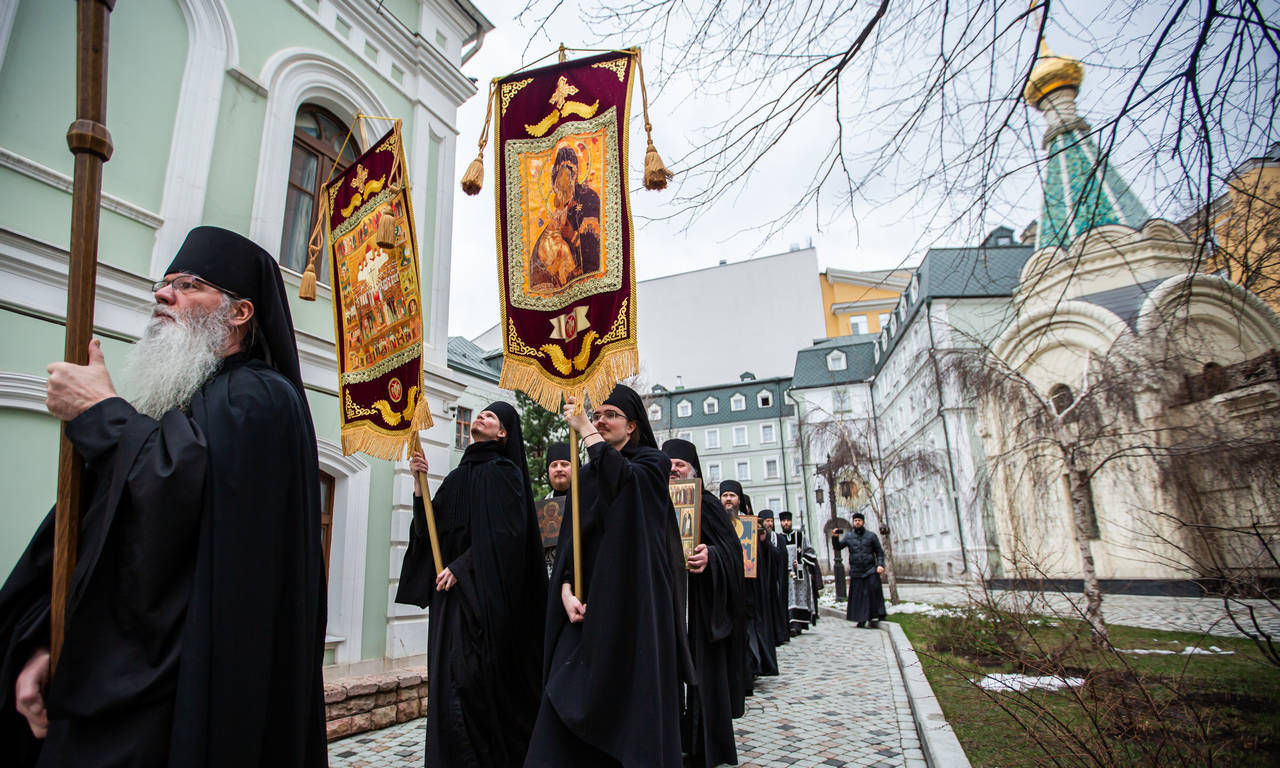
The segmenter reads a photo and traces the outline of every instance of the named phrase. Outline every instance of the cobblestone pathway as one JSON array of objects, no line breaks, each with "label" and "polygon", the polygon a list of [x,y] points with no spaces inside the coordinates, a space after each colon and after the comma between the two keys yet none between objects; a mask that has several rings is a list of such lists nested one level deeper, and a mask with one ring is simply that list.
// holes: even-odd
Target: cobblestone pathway
[{"label": "cobblestone pathway", "polygon": [[[1223,636],[1243,636],[1227,615],[1221,600],[1212,598],[1178,597],[1106,594],[1103,600],[1103,617],[1109,623],[1153,629],[1192,632]],[[1080,612],[1074,605],[1084,606],[1082,594],[1047,592],[1042,597],[1029,592],[999,590],[992,593],[1001,599],[1012,598],[1023,602],[1034,599],[1033,610],[1059,616],[1080,617]],[[899,596],[905,602],[962,605],[969,599],[969,587],[954,585],[928,584],[899,584]],[[1280,613],[1263,600],[1248,600],[1235,605],[1236,616],[1244,625],[1249,627],[1246,604],[1254,608],[1259,624],[1273,636],[1280,634]]]},{"label": "cobblestone pathway", "polygon": [[[741,768],[883,767],[926,768],[899,670],[885,631],[856,628],[846,621],[823,617],[818,626],[779,649],[780,677],[759,679],[744,717],[735,722]],[[409,768],[423,765],[424,718],[330,743],[330,763],[333,768]]]}]

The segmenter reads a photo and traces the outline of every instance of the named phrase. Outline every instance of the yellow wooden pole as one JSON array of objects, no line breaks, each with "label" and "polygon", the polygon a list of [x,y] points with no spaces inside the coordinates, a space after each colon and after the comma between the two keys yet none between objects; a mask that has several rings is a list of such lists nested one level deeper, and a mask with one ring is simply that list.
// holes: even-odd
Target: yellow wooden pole
[{"label": "yellow wooden pole", "polygon": [[579,487],[579,472],[580,468],[579,451],[579,434],[571,427],[569,433],[569,446],[571,469],[571,487],[570,491],[573,543],[574,595],[579,601],[583,601],[583,582],[581,552],[581,537]]},{"label": "yellow wooden pole", "polygon": [[[414,472],[415,476],[421,488],[423,503],[435,570],[437,575],[443,571],[443,567],[436,525],[427,478],[426,474]],[[418,434],[415,430],[411,439],[411,451],[416,452],[423,452]]]}]

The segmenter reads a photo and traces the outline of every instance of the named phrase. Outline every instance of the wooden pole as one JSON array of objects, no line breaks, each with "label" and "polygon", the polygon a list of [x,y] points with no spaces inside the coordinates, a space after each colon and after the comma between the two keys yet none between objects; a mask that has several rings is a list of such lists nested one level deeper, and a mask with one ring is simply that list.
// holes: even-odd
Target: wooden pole
[{"label": "wooden pole", "polygon": [[573,543],[574,595],[579,601],[583,601],[583,581],[581,555],[581,537],[579,487],[579,471],[580,467],[579,452],[579,434],[570,426],[569,435],[569,448],[571,468],[571,486],[570,490]]},{"label": "wooden pole", "polygon": [[[436,574],[442,573],[443,568],[442,559],[428,482],[426,474],[414,473],[422,492],[422,496],[428,532]],[[415,430],[411,439],[411,452],[423,452],[418,434]]]},{"label": "wooden pole", "polygon": [[[76,118],[65,136],[74,161],[70,247],[64,361],[84,365],[88,363],[88,345],[92,336],[103,163],[110,159],[114,147],[106,127],[108,20],[116,0],[77,0],[77,41]],[[70,442],[64,422],[60,442],[55,522],[51,612],[51,670],[56,668],[65,635],[68,597],[77,556],[83,461]]]}]

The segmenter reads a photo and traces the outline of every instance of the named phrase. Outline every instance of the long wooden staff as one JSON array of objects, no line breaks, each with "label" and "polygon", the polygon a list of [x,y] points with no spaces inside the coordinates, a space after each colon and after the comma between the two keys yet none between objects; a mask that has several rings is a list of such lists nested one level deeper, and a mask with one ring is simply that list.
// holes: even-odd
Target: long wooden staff
[{"label": "long wooden staff", "polygon": [[[67,130],[67,144],[74,157],[74,167],[64,361],[82,365],[88,364],[88,345],[92,336],[103,163],[110,159],[114,147],[105,124],[106,112],[108,21],[116,0],[77,0],[77,118]],[[77,556],[83,463],[69,439],[64,422],[60,442],[54,540],[51,611],[51,669],[56,668],[65,635],[69,591]]]},{"label": "long wooden staff", "polygon": [[570,490],[573,543],[574,589],[575,598],[582,602],[583,596],[583,582],[581,556],[581,537],[579,487],[579,471],[580,467],[579,452],[579,436],[576,430],[570,427],[569,434],[569,448],[571,468],[571,486]]},{"label": "long wooden staff", "polygon": [[[437,531],[427,478],[426,474],[414,472],[415,476],[422,491],[422,497],[435,570],[437,576],[443,569],[442,560]],[[415,430],[411,438],[411,452],[423,452],[418,434]]]}]

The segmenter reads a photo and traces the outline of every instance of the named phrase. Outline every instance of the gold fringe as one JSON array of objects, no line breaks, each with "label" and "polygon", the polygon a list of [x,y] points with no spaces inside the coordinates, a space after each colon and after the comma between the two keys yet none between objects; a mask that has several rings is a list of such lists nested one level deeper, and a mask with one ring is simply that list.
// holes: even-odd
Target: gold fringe
[{"label": "gold fringe", "polygon": [[361,452],[374,457],[386,460],[400,460],[405,458],[405,451],[419,432],[434,427],[434,421],[425,397],[420,397],[417,401],[413,414],[406,429],[400,430],[393,434],[386,434],[370,427],[367,423],[361,422],[341,426],[341,444],[344,455],[350,455],[356,452]]},{"label": "gold fringe", "polygon": [[593,370],[588,379],[571,384],[557,381],[549,376],[537,363],[511,356],[505,356],[499,386],[506,389],[522,391],[547,410],[557,412],[563,399],[569,396],[579,397],[584,393],[592,403],[599,403],[606,399],[618,381],[637,374],[639,367],[638,350],[634,345],[605,351],[593,364]]}]

